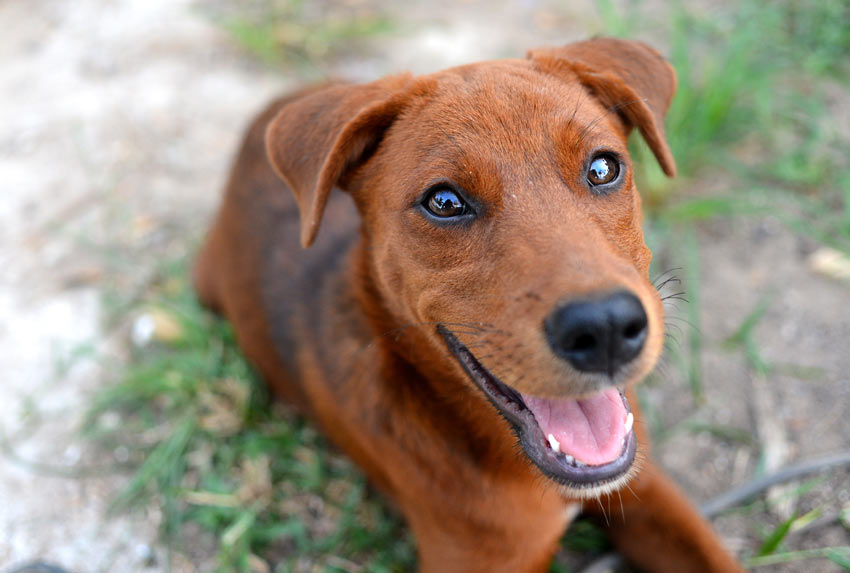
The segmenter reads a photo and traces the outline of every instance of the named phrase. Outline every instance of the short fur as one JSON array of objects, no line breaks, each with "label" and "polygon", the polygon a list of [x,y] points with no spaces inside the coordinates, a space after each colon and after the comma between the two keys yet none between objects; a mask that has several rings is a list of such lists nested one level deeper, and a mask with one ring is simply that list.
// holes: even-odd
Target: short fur
[{"label": "short fur", "polygon": [[[626,143],[631,128],[638,128],[668,175],[676,173],[662,122],[675,90],[675,72],[657,52],[640,43],[606,38],[562,46],[531,51],[527,59],[494,61],[459,67],[422,77],[391,76],[366,85],[330,84],[309,88],[274,102],[251,126],[232,171],[224,203],[195,265],[194,282],[201,301],[232,320],[242,349],[278,396],[302,409],[399,506],[416,536],[421,571],[545,571],[575,511],[580,494],[546,479],[519,448],[509,426],[458,365],[435,326],[446,325],[501,380],[520,391],[543,396],[582,396],[613,381],[576,372],[552,352],[542,332],[543,319],[557,304],[595,293],[627,288],[640,299],[649,317],[649,336],[643,351],[614,382],[631,387],[652,369],[663,346],[663,306],[647,275],[651,256],[643,241],[640,198],[633,184]],[[583,502],[586,513],[612,509],[607,525],[615,545],[634,563],[651,571],[739,571],[705,521],[649,457],[647,437],[633,398],[641,461],[626,489],[589,492],[600,500]],[[440,224],[428,219],[419,206],[425,188],[447,179],[476,198],[480,215],[473,224]],[[597,148],[615,151],[626,160],[626,180],[617,192],[598,197],[584,181],[587,159]]]}]

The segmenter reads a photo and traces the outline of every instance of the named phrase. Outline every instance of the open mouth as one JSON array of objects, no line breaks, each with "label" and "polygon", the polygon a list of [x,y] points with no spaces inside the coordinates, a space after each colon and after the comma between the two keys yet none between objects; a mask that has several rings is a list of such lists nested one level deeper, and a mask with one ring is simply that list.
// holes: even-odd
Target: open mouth
[{"label": "open mouth", "polygon": [[634,419],[625,396],[617,388],[610,388],[592,396],[580,399],[558,398],[554,399],[525,395],[503,383],[485,368],[451,331],[441,325],[437,327],[449,349],[470,377],[513,427],[527,456],[550,478],[562,484],[580,490],[593,489],[615,485],[626,477],[634,462],[637,442],[633,429]]}]

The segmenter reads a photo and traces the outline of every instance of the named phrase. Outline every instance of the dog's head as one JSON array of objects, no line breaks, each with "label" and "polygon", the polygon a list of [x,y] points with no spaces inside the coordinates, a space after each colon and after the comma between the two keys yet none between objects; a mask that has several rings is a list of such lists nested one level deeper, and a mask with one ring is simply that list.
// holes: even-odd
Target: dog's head
[{"label": "dog's head", "polygon": [[302,244],[313,242],[329,195],[335,185],[350,192],[360,212],[373,283],[395,324],[430,325],[423,355],[451,354],[454,362],[514,427],[529,458],[548,476],[574,489],[593,493],[622,484],[633,465],[636,443],[623,387],[644,377],[655,364],[663,344],[663,310],[658,294],[647,278],[651,255],[643,242],[640,198],[635,188],[626,137],[637,126],[668,176],[676,170],[665,140],[662,120],[675,90],[675,73],[657,52],[642,44],[615,39],[596,39],[563,47],[533,50],[525,60],[506,60],[459,67],[420,78],[396,75],[367,85],[332,85],[285,106],[266,132],[270,161],[294,191],[302,217]]}]

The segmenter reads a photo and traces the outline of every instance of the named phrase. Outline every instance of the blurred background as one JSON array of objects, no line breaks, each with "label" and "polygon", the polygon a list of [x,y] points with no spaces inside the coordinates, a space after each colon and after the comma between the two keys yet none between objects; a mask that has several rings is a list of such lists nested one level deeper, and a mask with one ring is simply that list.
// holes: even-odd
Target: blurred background
[{"label": "blurred background", "polygon": [[[770,1],[555,0],[390,2],[377,0],[0,0],[0,487],[0,573],[38,560],[74,571],[408,571],[416,564],[413,543],[398,515],[314,429],[280,404],[272,404],[237,353],[228,326],[198,309],[187,284],[186,269],[218,202],[230,161],[246,123],[276,93],[331,76],[364,81],[407,69],[420,74],[481,59],[523,56],[528,48],[610,34],[647,41],[671,59],[679,75],[679,91],[665,123],[681,176],[667,181],[636,137],[633,144],[646,211],[646,235],[655,254],[653,278],[667,296],[669,344],[661,366],[642,387],[640,398],[655,438],[655,455],[697,502],[796,461],[850,448],[850,4],[846,0]],[[838,571],[850,568],[850,472],[835,469],[780,487],[713,520],[729,547],[758,571]],[[588,522],[570,531],[552,570],[577,571],[607,544]]]}]

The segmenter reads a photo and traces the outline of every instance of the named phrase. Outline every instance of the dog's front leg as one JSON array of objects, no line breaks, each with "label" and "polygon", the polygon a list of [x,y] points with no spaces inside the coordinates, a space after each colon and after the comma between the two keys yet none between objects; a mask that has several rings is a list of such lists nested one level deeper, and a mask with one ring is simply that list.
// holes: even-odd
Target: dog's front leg
[{"label": "dog's front leg", "polygon": [[420,572],[425,573],[542,573],[547,571],[568,523],[578,511],[578,504],[567,504],[556,487],[529,487],[519,480],[512,483],[479,484],[478,490],[437,486],[429,491],[420,490],[416,498],[405,497],[401,505],[417,540]]},{"label": "dog's front leg", "polygon": [[648,571],[663,573],[705,572],[732,573],[743,570],[726,550],[719,538],[675,484],[651,461],[647,459],[637,477],[623,490],[602,497],[598,504],[585,502],[585,511],[600,517],[617,549],[631,562]]}]

